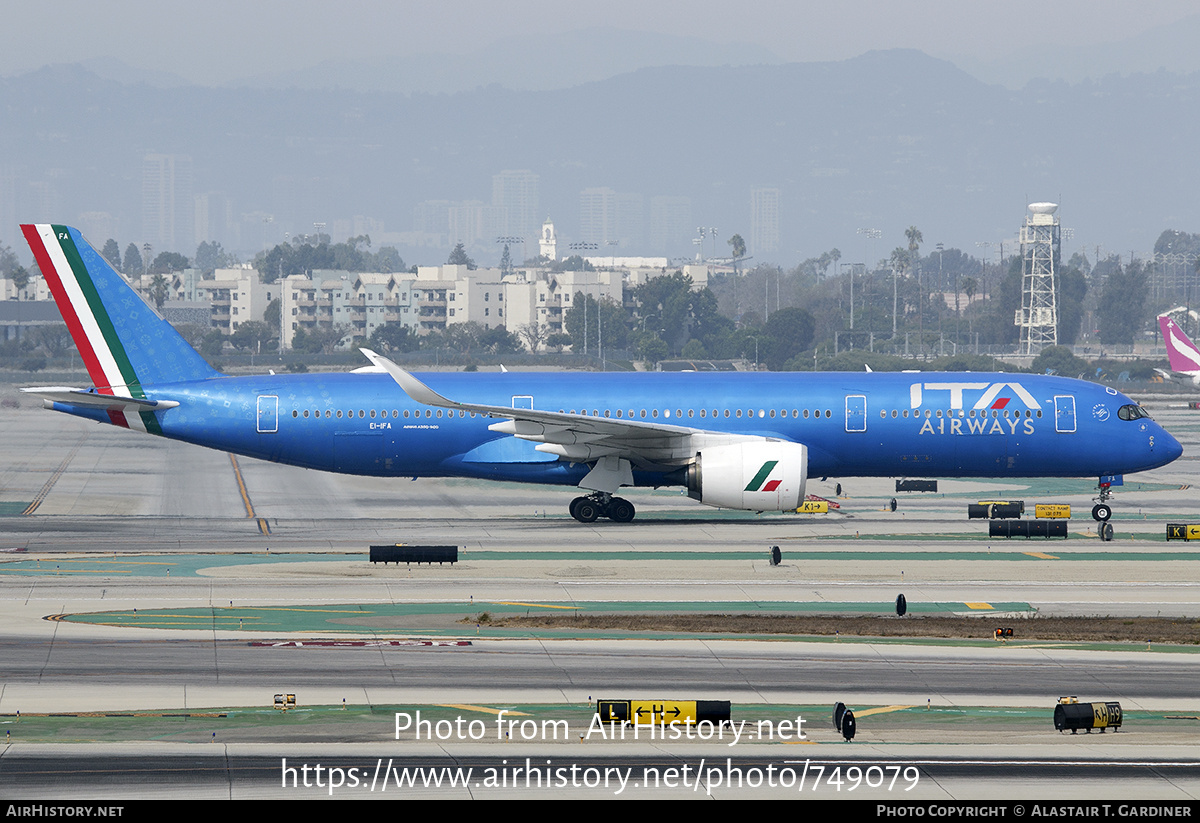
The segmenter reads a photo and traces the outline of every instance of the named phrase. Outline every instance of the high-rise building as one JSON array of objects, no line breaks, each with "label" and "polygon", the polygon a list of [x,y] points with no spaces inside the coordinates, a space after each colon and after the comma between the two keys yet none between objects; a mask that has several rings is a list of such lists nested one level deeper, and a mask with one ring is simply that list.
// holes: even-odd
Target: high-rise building
[{"label": "high-rise building", "polygon": [[580,237],[582,241],[604,245],[619,245],[625,252],[633,251],[643,240],[643,225],[645,220],[643,195],[637,193],[617,192],[609,187],[584,189],[580,194]]},{"label": "high-rise building", "polygon": [[690,198],[679,196],[657,196],[650,199],[650,251],[657,254],[664,254],[668,256],[681,256],[690,251],[692,233],[695,227],[692,216],[692,204]]},{"label": "high-rise building", "polygon": [[615,237],[616,211],[616,192],[609,187],[583,189],[580,193],[580,240],[588,243],[603,244]]},{"label": "high-rise building", "polygon": [[496,236],[519,236],[531,243],[538,236],[540,228],[540,213],[538,196],[539,176],[526,168],[525,170],[505,170],[493,176],[493,188],[492,205],[497,208]]},{"label": "high-rise building", "polygon": [[194,202],[191,158],[185,155],[149,154],[144,157],[142,193],[143,239],[151,244],[156,252],[173,251],[190,257],[195,252],[194,231]]},{"label": "high-rise building", "polygon": [[776,188],[756,188],[751,190],[751,229],[748,253],[757,256],[777,252],[780,246],[780,190]]}]

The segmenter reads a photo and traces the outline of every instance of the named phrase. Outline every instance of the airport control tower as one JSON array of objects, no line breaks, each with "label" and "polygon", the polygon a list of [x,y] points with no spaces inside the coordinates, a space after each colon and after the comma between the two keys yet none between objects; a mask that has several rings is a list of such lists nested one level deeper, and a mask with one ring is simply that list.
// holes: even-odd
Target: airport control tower
[{"label": "airport control tower", "polygon": [[1057,327],[1058,319],[1055,289],[1055,267],[1060,247],[1060,226],[1056,213],[1058,204],[1039,201],[1028,206],[1028,213],[1020,232],[1020,241],[1022,253],[1022,304],[1015,317],[1015,324],[1020,330],[1020,354],[1036,356],[1044,347],[1057,345]]}]

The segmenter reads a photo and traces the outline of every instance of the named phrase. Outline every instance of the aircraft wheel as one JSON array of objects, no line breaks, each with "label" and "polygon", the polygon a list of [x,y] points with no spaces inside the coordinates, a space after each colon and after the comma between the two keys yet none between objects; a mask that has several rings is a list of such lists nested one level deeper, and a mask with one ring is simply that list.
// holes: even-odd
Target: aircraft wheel
[{"label": "aircraft wheel", "polygon": [[572,517],[578,520],[577,509],[578,504],[586,498],[582,497],[578,497],[573,499],[569,505],[569,512]]},{"label": "aircraft wheel", "polygon": [[635,507],[627,500],[620,498],[613,498],[608,507],[607,512],[607,516],[614,521],[624,523],[631,522],[635,516]]},{"label": "aircraft wheel", "polygon": [[1111,518],[1112,512],[1111,507],[1106,504],[1096,504],[1092,510],[1092,515],[1095,520],[1099,522],[1106,522]]},{"label": "aircraft wheel", "polygon": [[591,523],[598,519],[601,513],[598,505],[592,500],[585,498],[579,498],[576,503],[574,509],[574,516],[580,523]]}]

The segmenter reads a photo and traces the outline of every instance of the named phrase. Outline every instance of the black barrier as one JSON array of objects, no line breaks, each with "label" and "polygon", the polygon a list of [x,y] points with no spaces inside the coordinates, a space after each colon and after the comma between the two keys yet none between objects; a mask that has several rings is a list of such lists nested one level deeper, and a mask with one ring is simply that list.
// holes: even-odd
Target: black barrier
[{"label": "black barrier", "polygon": [[850,741],[854,738],[856,731],[856,721],[852,710],[847,709],[843,716],[841,724],[841,732],[843,737],[846,741]]},{"label": "black barrier", "polygon": [[781,552],[779,546],[772,546],[770,549],[770,566],[778,566],[781,562]]},{"label": "black barrier", "polygon": [[458,559],[458,547],[454,545],[412,545],[395,544],[391,545],[370,545],[370,563],[377,563],[382,562],[386,564],[391,562],[402,563],[455,563]]},{"label": "black barrier", "polygon": [[968,519],[1004,519],[1019,518],[1024,514],[1025,506],[1024,501],[982,501],[974,504],[968,504]]},{"label": "black barrier", "polygon": [[897,597],[895,606],[896,614],[902,617],[906,614],[907,608],[907,604],[905,596],[901,593]]},{"label": "black barrier", "polygon": [[1070,729],[1073,735],[1080,729],[1084,729],[1088,734],[1093,729],[1100,729],[1102,734],[1108,727],[1117,730],[1122,724],[1122,710],[1119,702],[1107,702],[1103,703],[1061,703],[1056,705],[1054,713],[1054,724],[1057,731],[1061,732]]},{"label": "black barrier", "polygon": [[1058,538],[1066,539],[1068,535],[1066,521],[1028,520],[991,520],[989,524],[989,536],[993,537]]},{"label": "black barrier", "polygon": [[938,487],[937,480],[895,480],[895,492],[936,492]]}]

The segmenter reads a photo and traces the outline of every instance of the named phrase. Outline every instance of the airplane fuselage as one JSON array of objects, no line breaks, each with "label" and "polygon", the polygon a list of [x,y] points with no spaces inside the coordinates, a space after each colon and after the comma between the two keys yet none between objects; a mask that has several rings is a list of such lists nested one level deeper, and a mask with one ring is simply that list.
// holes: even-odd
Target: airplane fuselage
[{"label": "airplane fuselage", "polygon": [[[532,409],[682,427],[806,444],[809,477],[900,476],[949,477],[1049,476],[1078,477],[1125,474],[1161,466],[1180,455],[1178,442],[1147,416],[1117,412],[1137,405],[1112,388],[1066,378],[1022,374],[942,373],[511,373],[430,373],[421,377],[431,388],[462,403]],[[320,470],[376,476],[451,476],[576,485],[589,467],[536,450],[534,443],[490,430],[494,417],[422,405],[409,398],[386,373],[332,373],[218,378],[146,387],[156,399],[179,402],[179,407],[149,413],[163,436],[258,458]],[[677,466],[634,466],[635,485],[674,485],[683,483]],[[108,422],[106,412],[55,403],[57,409]]]}]

